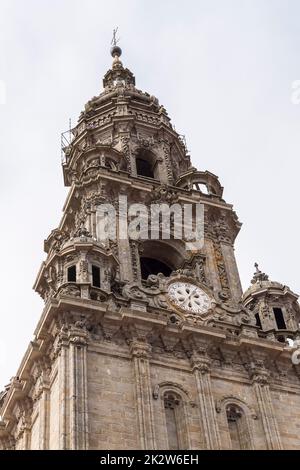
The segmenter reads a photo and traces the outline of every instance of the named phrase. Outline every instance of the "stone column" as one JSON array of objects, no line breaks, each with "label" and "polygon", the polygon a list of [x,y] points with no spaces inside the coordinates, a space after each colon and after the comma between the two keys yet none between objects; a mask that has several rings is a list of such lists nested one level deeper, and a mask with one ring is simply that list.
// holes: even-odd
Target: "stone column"
[{"label": "stone column", "polygon": [[78,281],[77,282],[79,281],[81,285],[80,288],[81,294],[81,298],[88,299],[89,297],[89,288],[90,284],[89,271],[89,264],[87,258],[87,251],[84,250],[80,252],[79,271]]},{"label": "stone column", "polygon": [[146,450],[156,449],[154,425],[154,421],[151,386],[150,375],[150,366],[149,361],[151,354],[151,346],[145,342],[134,340],[130,344],[130,349],[132,357],[134,370],[135,382],[135,392],[136,397],[138,425],[141,449]]},{"label": "stone column", "polygon": [[97,214],[96,207],[93,206],[90,212],[90,225],[91,229],[90,234],[91,232],[92,237],[98,239],[97,219]]},{"label": "stone column", "polygon": [[69,364],[68,360],[69,354],[69,346],[68,329],[67,325],[63,325],[55,340],[53,350],[52,357],[50,356],[53,362],[57,359],[58,380],[59,394],[59,414],[58,418],[59,426],[59,450],[65,450],[69,449],[69,438],[70,438],[68,430],[69,416],[68,398],[69,384]]},{"label": "stone column", "polygon": [[39,400],[39,449],[44,450],[49,449],[49,407],[50,383],[48,373],[46,369],[43,369],[41,375],[39,379],[39,387],[38,392],[40,397]]},{"label": "stone column", "polygon": [[265,369],[263,365],[252,362],[250,365],[249,371],[256,397],[264,430],[268,450],[278,450],[282,449],[281,440],[275,415],[272,402],[269,383],[269,372]]},{"label": "stone column", "polygon": [[88,449],[88,413],[87,390],[87,346],[88,334],[86,330],[77,324],[82,322],[76,322],[74,327],[73,325],[68,333],[69,341],[69,372],[70,380],[69,385],[70,439],[70,449],[83,450]]},{"label": "stone column", "polygon": [[191,356],[191,362],[197,388],[197,392],[200,415],[201,423],[206,445],[206,449],[212,450],[216,450],[220,449],[220,438],[214,402],[211,388],[210,365],[210,359],[204,354],[194,353]]}]

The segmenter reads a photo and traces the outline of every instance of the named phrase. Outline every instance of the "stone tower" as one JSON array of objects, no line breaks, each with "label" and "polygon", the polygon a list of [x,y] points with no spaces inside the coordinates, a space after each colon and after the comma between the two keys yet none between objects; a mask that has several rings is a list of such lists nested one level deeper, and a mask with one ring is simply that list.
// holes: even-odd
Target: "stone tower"
[{"label": "stone tower", "polygon": [[[223,189],[217,176],[207,171],[199,171],[192,167],[184,140],[174,129],[166,111],[156,98],[136,88],[134,74],[122,65],[120,47],[112,47],[113,65],[103,79],[104,92],[87,103],[64,149],[63,173],[65,185],[70,187],[61,222],[45,241],[46,260],[42,264],[35,283],[35,289],[45,301],[45,306],[31,342],[16,375],[0,396],[0,448],[12,449],[300,449],[299,425],[300,413],[300,371],[293,341],[300,338],[299,326],[300,312],[297,297],[288,287],[272,281],[257,268],[251,286],[243,296],[234,253],[234,242],[241,225],[231,205],[223,200]],[[160,223],[157,235],[151,238],[114,237],[104,240],[98,234],[108,219],[99,219],[99,207],[109,203],[121,217],[120,198],[127,198],[128,205],[140,204],[149,209],[163,204],[204,208],[204,243],[187,250],[188,238],[163,237],[164,227]],[[176,222],[171,216],[170,222],[174,229]]]}]

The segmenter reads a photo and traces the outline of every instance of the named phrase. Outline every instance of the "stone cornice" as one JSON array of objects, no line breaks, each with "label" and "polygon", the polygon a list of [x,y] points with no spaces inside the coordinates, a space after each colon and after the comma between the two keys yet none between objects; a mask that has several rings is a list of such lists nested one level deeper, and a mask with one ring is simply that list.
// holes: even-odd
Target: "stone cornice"
[{"label": "stone cornice", "polygon": [[[26,397],[30,381],[31,368],[35,361],[42,357],[46,353],[48,332],[53,320],[59,318],[60,313],[77,311],[78,315],[83,311],[87,314],[96,315],[97,321],[102,318],[115,324],[117,329],[119,325],[130,330],[131,324],[136,330],[128,344],[140,344],[143,335],[159,335],[161,331],[166,336],[170,335],[184,341],[189,341],[192,337],[197,342],[193,344],[221,345],[225,348],[229,346],[232,351],[247,351],[252,350],[273,359],[281,356],[288,360],[289,352],[282,344],[258,338],[248,337],[240,337],[233,341],[228,338],[225,332],[213,327],[203,326],[195,326],[183,324],[181,329],[167,324],[167,320],[153,313],[135,312],[125,307],[119,312],[111,312],[107,304],[79,299],[62,297],[53,300],[47,304],[35,331],[36,340],[30,344],[19,368],[17,375],[18,379],[17,383],[12,383],[2,407],[2,415],[8,420],[12,415],[12,404]],[[197,361],[195,355],[190,356],[194,359],[192,365],[199,369],[201,373],[212,370],[212,376],[218,376],[217,368],[212,368],[212,364],[208,356],[203,359],[200,353]],[[75,325],[75,330],[66,331],[69,341],[71,337],[77,342],[79,337],[81,343],[85,345],[89,341],[87,331]],[[250,378],[255,381],[266,375],[259,374],[254,370]],[[91,351],[95,348],[96,343],[91,341]],[[110,354],[109,347],[106,347],[106,354]],[[153,363],[161,363],[152,357]],[[179,368],[183,367],[182,362],[177,364]],[[290,393],[294,393],[295,385]],[[268,376],[269,381],[269,372],[266,372]],[[274,389],[278,386],[274,384]]]}]

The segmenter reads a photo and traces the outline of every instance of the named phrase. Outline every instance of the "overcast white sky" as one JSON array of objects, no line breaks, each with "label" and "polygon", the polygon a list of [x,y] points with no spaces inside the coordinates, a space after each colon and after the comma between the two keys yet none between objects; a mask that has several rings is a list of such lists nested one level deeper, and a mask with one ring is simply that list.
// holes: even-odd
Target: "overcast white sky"
[{"label": "overcast white sky", "polygon": [[236,244],[236,251],[243,287],[247,289],[253,272],[253,264],[256,260],[273,280],[278,280],[300,293],[299,266],[299,162],[300,106],[291,103],[292,83],[300,77],[300,0],[116,0],[112,2],[96,0],[0,0],[0,91],[6,84],[6,102],[0,105],[0,197],[1,225],[0,238],[1,254],[0,277],[1,294],[0,317],[0,388],[15,374],[43,308],[42,300],[31,289],[43,258],[43,241],[58,224],[67,191],[63,184],[60,162],[60,133],[68,128],[69,116],[74,124],[85,103],[101,91],[103,75],[111,64],[109,49],[112,29],[118,24],[120,31],[123,63],[135,73],[138,87],[156,96],[167,109],[177,130],[186,136],[193,163],[198,168],[216,173],[225,189],[224,196],[227,202],[233,203],[243,225]]}]

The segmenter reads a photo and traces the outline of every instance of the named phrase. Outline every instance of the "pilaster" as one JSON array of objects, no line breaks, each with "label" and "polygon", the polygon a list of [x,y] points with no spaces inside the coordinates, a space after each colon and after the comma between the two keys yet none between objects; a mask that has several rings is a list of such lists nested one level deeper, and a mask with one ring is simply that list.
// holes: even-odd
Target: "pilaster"
[{"label": "pilaster", "polygon": [[205,351],[201,352],[193,352],[190,358],[193,372],[195,379],[197,390],[198,401],[199,405],[200,417],[202,424],[202,428],[207,449],[212,450],[216,450],[220,449],[220,438],[217,421],[214,403],[211,386],[211,378],[210,374],[211,366],[211,362]]},{"label": "pilaster", "polygon": [[70,411],[70,449],[83,450],[88,449],[88,415],[87,392],[87,342],[88,336],[86,331],[75,324],[71,329],[68,335],[70,344],[69,349],[69,368],[70,378],[69,389]]},{"label": "pilaster", "polygon": [[256,397],[263,425],[268,450],[278,450],[282,449],[281,440],[275,415],[270,390],[269,379],[270,381],[269,373],[265,368],[261,362],[252,362],[250,365],[249,371]]},{"label": "pilaster", "polygon": [[151,347],[148,343],[136,340],[130,341],[130,349],[133,363],[135,380],[135,389],[137,412],[138,425],[141,449],[146,450],[156,449],[154,426],[154,418],[152,400],[150,373],[150,366],[149,361],[151,354]]}]

